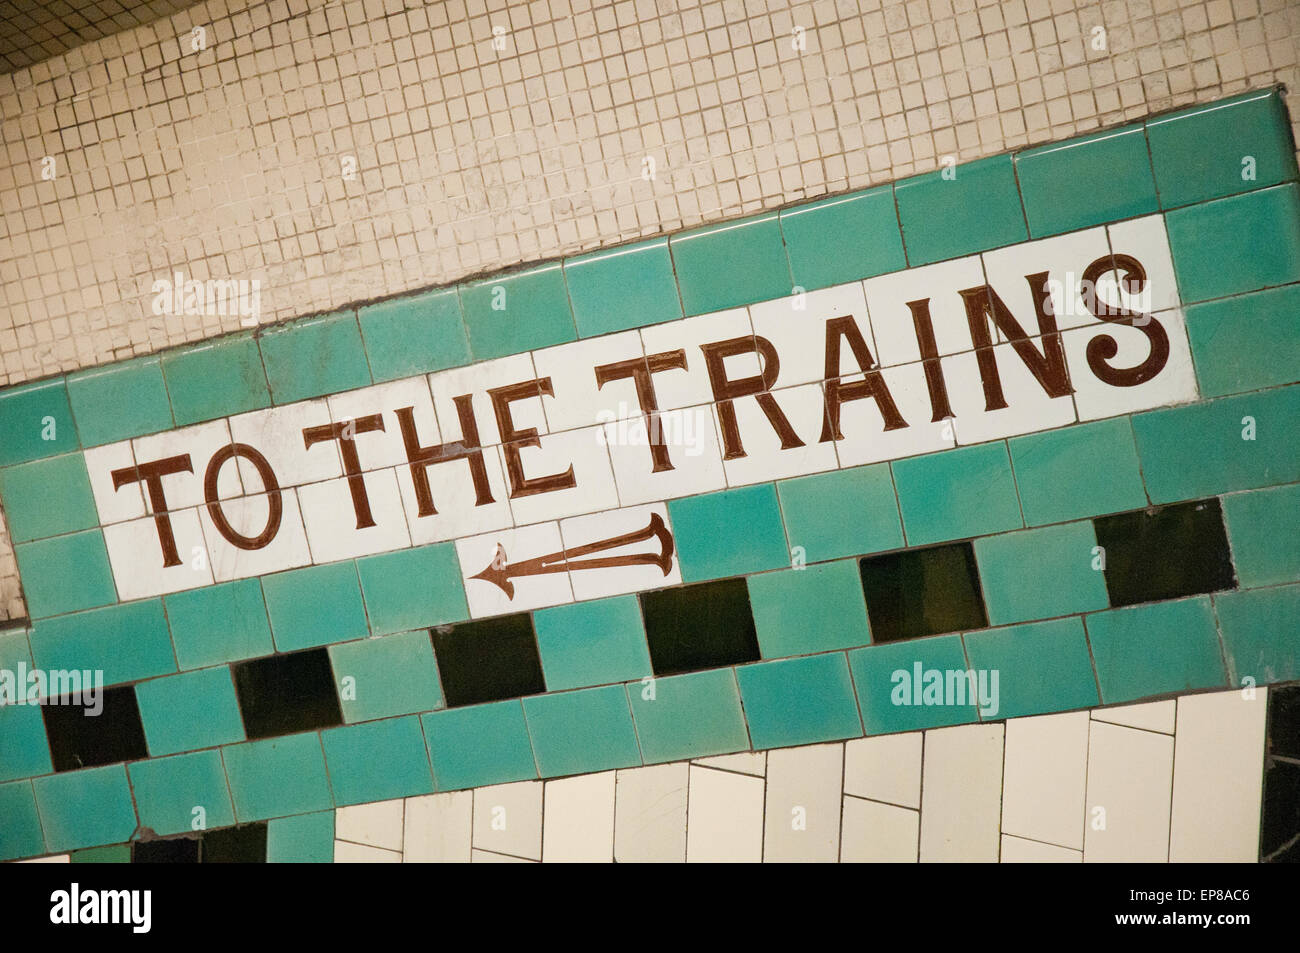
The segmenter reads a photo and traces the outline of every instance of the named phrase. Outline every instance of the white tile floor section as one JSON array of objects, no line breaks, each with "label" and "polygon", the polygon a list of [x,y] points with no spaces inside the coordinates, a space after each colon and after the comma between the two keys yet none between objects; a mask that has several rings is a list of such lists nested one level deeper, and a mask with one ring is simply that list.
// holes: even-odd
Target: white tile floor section
[{"label": "white tile floor section", "polygon": [[507,861],[734,862],[934,862],[1249,861],[1257,860],[1267,692],[1260,688],[1251,699],[1238,691],[1193,695],[1152,703],[956,727],[614,771],[541,782],[524,782],[339,809],[336,824],[335,862],[498,862]]}]

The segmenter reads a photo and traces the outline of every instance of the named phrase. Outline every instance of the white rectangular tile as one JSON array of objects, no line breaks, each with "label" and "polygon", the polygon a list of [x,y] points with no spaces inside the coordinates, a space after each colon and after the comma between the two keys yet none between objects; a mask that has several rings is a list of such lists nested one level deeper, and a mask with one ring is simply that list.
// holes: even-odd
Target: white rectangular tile
[{"label": "white rectangular tile", "polygon": [[538,436],[535,447],[518,442],[500,447],[510,494],[510,508],[516,525],[523,525],[616,507],[619,503],[603,427],[592,427]]},{"label": "white rectangular tile", "polygon": [[[513,526],[513,521],[500,446],[488,446],[481,449],[471,457],[447,460],[427,467],[419,466],[414,471],[408,466],[398,466],[395,472],[409,531],[415,546]],[[425,487],[428,492],[427,497],[421,498]]]},{"label": "white rectangular tile", "polygon": [[366,864],[381,863],[401,863],[403,858],[401,852],[358,844],[336,839],[335,844],[334,863],[362,863]]},{"label": "white rectangular tile", "polygon": [[619,862],[681,863],[686,860],[686,842],[688,765],[680,762],[618,771],[616,781],[615,816],[615,859]]},{"label": "white rectangular tile", "polygon": [[838,464],[834,440],[821,441],[825,412],[825,402],[821,385],[813,383],[730,401],[730,413],[725,402],[714,405],[715,420],[724,446],[729,427],[728,414],[734,415],[734,449],[743,455],[723,460],[728,487],[733,487],[835,469]]},{"label": "white rectangular tile", "polygon": [[[199,506],[206,502],[206,475],[214,456],[232,443],[227,421],[223,419],[139,438],[132,440],[133,454],[138,465],[175,461],[169,468],[176,471],[158,476],[159,489],[163,495],[167,509],[180,509]],[[214,470],[218,500],[241,495],[244,491],[237,463],[219,461]],[[140,483],[150,513],[156,511],[147,483]],[[260,490],[260,483],[253,486]],[[181,469],[187,463],[189,468]]]},{"label": "white rectangular tile", "polygon": [[1094,720],[1173,735],[1175,729],[1176,703],[1174,699],[1169,700],[1092,709],[1091,716]]},{"label": "white rectangular tile", "polygon": [[[988,369],[981,368],[980,353],[970,351],[944,358],[941,365],[954,412],[953,426],[959,446],[1064,426],[1075,422],[1076,414],[1061,336],[1053,335],[1019,342],[993,345],[987,352]],[[1044,377],[1045,384],[1036,379],[1032,366]],[[1025,351],[1026,358],[1017,349]]]},{"label": "white rectangular tile", "polygon": [[395,471],[388,469],[301,486],[297,490],[304,526],[314,562],[321,563],[409,547],[411,543]]},{"label": "white rectangular tile", "polygon": [[690,769],[687,834],[687,861],[712,863],[760,862],[762,858],[764,809],[764,780],[758,778],[691,765]]},{"label": "white rectangular tile", "polygon": [[768,758],[763,862],[835,862],[839,853],[844,745],[828,744],[772,750]]},{"label": "white rectangular tile", "polygon": [[844,793],[916,809],[920,807],[922,763],[922,732],[910,732],[856,739],[846,743]]},{"label": "white rectangular tile", "polygon": [[1003,754],[1003,725],[995,724],[960,726],[925,731],[919,859],[923,862],[997,862],[999,848]]},{"label": "white rectangular tile", "polygon": [[[724,488],[726,484],[721,448],[712,406],[706,404],[687,408],[665,411],[649,426],[642,417],[622,418],[605,426],[602,431],[604,443],[608,450],[620,501],[624,506],[682,497]],[[657,461],[651,444],[662,447],[662,459]]]},{"label": "white rectangular tile", "polygon": [[767,752],[763,751],[743,752],[732,754],[695,759],[692,763],[707,767],[760,777],[766,776]]},{"label": "white rectangular tile", "polygon": [[407,798],[405,802],[405,820],[403,838],[403,860],[407,863],[469,863],[472,840],[473,810],[473,791],[465,790]]},{"label": "white rectangular tile", "polygon": [[[564,547],[557,523],[551,522],[526,527],[507,529],[474,537],[457,539],[455,543],[471,617],[479,617],[524,611],[573,601],[572,589],[563,558]],[[530,571],[519,575],[512,575],[513,565],[528,566],[537,563],[534,568],[557,567],[555,572]]]},{"label": "white rectangular tile", "polygon": [[339,840],[400,852],[403,846],[403,838],[405,807],[402,798],[386,801],[341,807],[335,811],[335,838]]},{"label": "white rectangular tile", "polygon": [[[884,386],[873,397],[868,391],[854,398],[855,392],[841,393],[839,416],[839,432],[842,437],[835,442],[841,468],[900,458],[954,447],[956,443],[952,419],[944,416],[934,420],[936,406],[942,411],[942,403],[932,403],[923,364],[918,363],[885,368],[878,373]],[[951,401],[948,408],[954,415],[961,409]],[[935,361],[932,367],[942,369],[942,361]]]},{"label": "white rectangular tile", "polygon": [[[651,504],[560,520],[559,527],[564,547],[570,554],[569,575],[575,600],[585,600],[675,585],[682,581],[676,543],[666,504]],[[593,559],[658,557],[658,562],[640,562],[612,567],[592,568],[586,565]],[[586,547],[626,540],[618,545],[584,554],[578,551]]]},{"label": "white rectangular tile", "polygon": [[[553,432],[589,427],[600,422],[641,413],[636,374],[644,377],[648,372],[640,336],[635,330],[573,342],[533,352],[533,362],[537,377],[550,380],[551,395],[543,395],[542,403],[548,429]],[[596,369],[608,366],[606,383],[602,386],[598,381]]]},{"label": "white rectangular tile", "polygon": [[927,302],[937,355],[944,355],[970,350],[973,345],[961,290],[980,287],[986,283],[980,256],[963,258],[892,273],[864,281],[864,289],[877,352],[875,356],[883,367],[920,361],[923,356],[910,302]]},{"label": "white rectangular tile", "polygon": [[[421,446],[441,444],[440,433],[427,378],[420,376],[367,387],[330,396],[327,400],[332,421],[345,427],[352,425],[345,435],[349,435],[361,470],[368,471],[399,466],[409,461],[404,442],[402,421],[397,412],[403,409],[413,439]],[[374,429],[375,416],[382,429]],[[343,453],[343,442],[338,444]]]},{"label": "white rectangular tile", "polygon": [[615,820],[615,771],[608,771],[545,782],[542,862],[592,863],[613,862]]},{"label": "white rectangular tile", "polygon": [[[223,582],[308,565],[312,562],[298,501],[297,490],[289,487],[278,494],[278,511],[271,495],[259,494],[220,502],[216,509],[224,523],[219,529],[212,508],[202,507],[198,511],[211,562],[214,581]],[[266,542],[258,546],[264,533],[269,535]]]},{"label": "white rectangular tile", "polygon": [[131,440],[87,449],[83,453],[92,494],[101,526],[145,516],[147,512],[143,496],[144,482],[126,482],[116,487],[112,472],[132,468],[136,466]]},{"label": "white rectangular tile", "polygon": [[[104,540],[120,601],[126,601],[208,585],[213,582],[211,561],[200,524],[199,510],[189,509],[164,514],[160,519],[150,516],[103,527]],[[163,541],[166,536],[174,548],[175,564],[167,567]]]},{"label": "white rectangular tile", "polygon": [[[779,370],[773,386],[780,388],[806,383],[820,382],[826,378],[826,343],[828,322],[836,321],[834,328],[851,323],[874,359],[875,349],[861,281],[807,292],[752,305],[749,309],[755,336],[771,343],[779,359]],[[847,343],[841,343],[840,361],[829,376],[836,377],[861,372]]]},{"label": "white rectangular tile", "polygon": [[1036,301],[1039,290],[1031,285],[1029,277],[1046,273],[1051,315],[1058,331],[1092,322],[1094,313],[1089,309],[1090,293],[1083,277],[1093,263],[1100,261],[1106,272],[1098,282],[1103,293],[1114,293],[1114,284],[1109,261],[1110,253],[1105,227],[1098,227],[1019,244],[983,253],[984,268],[989,285],[1023,330],[1031,337],[1039,335],[1040,330],[1036,314]]},{"label": "white rectangular tile", "polygon": [[1090,728],[1084,857],[1086,862],[1165,862],[1168,858],[1170,808],[1173,763],[1173,737],[1093,720]]},{"label": "white rectangular tile", "polygon": [[1001,830],[1005,833],[1081,851],[1083,847],[1089,717],[1087,711],[1033,717],[1015,718],[1007,720]]},{"label": "white rectangular tile", "polygon": [[[1197,399],[1198,393],[1182,311],[1171,310],[1156,313],[1145,328],[1123,324],[1098,322],[1065,332],[1063,338],[1080,421],[1092,420]],[[1167,343],[1167,354],[1162,362],[1147,334],[1158,336]],[[1096,347],[1090,359],[1089,350],[1096,341]],[[1116,349],[1113,357],[1106,357],[1111,348]]]},{"label": "white rectangular tile", "polygon": [[[250,446],[266,460],[280,487],[285,487],[317,482],[341,476],[343,471],[336,441],[317,443],[308,450],[302,431],[312,428],[329,426],[332,422],[326,399],[317,399],[245,413],[228,419],[232,442]],[[246,492],[261,492],[267,489],[254,463],[242,456],[236,458],[235,464]]]},{"label": "white rectangular tile", "polygon": [[1083,859],[1082,851],[1039,842],[1004,834],[1001,843],[1001,863],[1082,863]]},{"label": "white rectangular tile", "polygon": [[[428,380],[443,441],[461,441],[467,436],[462,428],[455,398],[470,394],[470,403],[481,446],[487,446],[502,443],[502,436],[498,421],[498,405],[508,413],[512,428],[517,431],[536,429],[540,434],[548,431],[539,388],[524,386],[537,378],[530,353],[523,353],[430,374]],[[517,386],[517,399],[507,401],[508,389]],[[502,390],[495,404],[491,392],[495,390]]]},{"label": "white rectangular tile", "polygon": [[[1164,218],[1158,214],[1107,226],[1113,261],[1118,269],[1118,298],[1109,301],[1129,310],[1150,313],[1181,307]],[[1140,280],[1136,272],[1126,265],[1125,258],[1135,259],[1140,266],[1144,280]]]},{"label": "white rectangular tile", "polygon": [[916,863],[918,858],[918,841],[920,814],[915,810],[846,795],[843,799],[843,812],[840,859],[844,863]]},{"label": "white rectangular tile", "polygon": [[542,831],[543,783],[538,781],[530,781],[480,787],[473,791],[473,848],[483,850],[534,860],[541,860]]},{"label": "white rectangular tile", "polygon": [[713,402],[714,392],[707,366],[703,346],[741,339],[748,339],[743,351],[721,360],[721,368],[727,379],[732,381],[761,374],[763,368],[752,343],[753,333],[747,308],[736,308],[642,328],[640,332],[646,357],[683,351],[686,368],[665,370],[652,376],[659,407],[663,410],[696,406]]}]

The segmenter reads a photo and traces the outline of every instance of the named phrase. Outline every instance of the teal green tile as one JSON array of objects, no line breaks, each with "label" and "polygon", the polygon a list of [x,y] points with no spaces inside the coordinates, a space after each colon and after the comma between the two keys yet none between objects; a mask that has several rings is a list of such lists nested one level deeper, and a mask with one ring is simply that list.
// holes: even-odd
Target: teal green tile
[{"label": "teal green tile", "polygon": [[698,315],[791,295],[793,285],[778,216],[775,212],[685,232],[670,237],[670,247],[685,315]]},{"label": "teal green tile", "polygon": [[469,618],[460,568],[453,543],[448,542],[397,551],[358,559],[357,566],[371,630],[377,635],[461,621]]},{"label": "teal green tile", "polygon": [[45,853],[40,817],[38,815],[31,782],[24,780],[0,785],[0,817],[4,817],[4,823],[0,825],[0,860],[37,856]]},{"label": "teal green tile", "polygon": [[460,286],[460,298],[473,359],[481,361],[571,341],[577,337],[561,264],[557,262],[530,269],[498,276]]},{"label": "teal green tile", "polygon": [[626,686],[644,761],[652,764],[749,750],[748,732],[733,669],[725,668],[632,682]]},{"label": "teal green tile", "polygon": [[96,529],[18,545],[14,548],[28,612],[33,619],[107,605],[116,601],[116,590],[102,533]]},{"label": "teal green tile", "polygon": [[334,855],[334,811],[323,811],[314,813],[274,819],[268,823],[267,836],[267,863],[332,863]]},{"label": "teal green tile", "polygon": [[0,467],[77,450],[80,445],[70,406],[64,378],[59,378],[7,388],[0,390],[0,432],[6,436],[0,443]]},{"label": "teal green tile", "polygon": [[[0,782],[50,773],[53,769],[40,706],[25,703],[25,686],[19,684],[15,689],[24,701],[18,704],[8,703],[0,704]],[[7,686],[0,694],[8,696]],[[0,671],[0,680],[5,677]]]},{"label": "teal green tile", "polygon": [[1015,156],[1015,166],[1031,235],[1034,239],[1152,213],[1159,208],[1144,128],[1139,125],[1108,131],[1022,151]]},{"label": "teal green tile", "polygon": [[432,710],[443,705],[438,671],[428,630],[418,630],[330,646],[329,650],[345,722],[351,723]]},{"label": "teal green tile", "polygon": [[179,666],[184,670],[269,655],[275,651],[260,580],[252,578],[166,595],[164,601]]},{"label": "teal green tile", "polygon": [[151,356],[98,367],[67,375],[67,390],[82,446],[91,447],[170,429],[175,426],[159,358]]},{"label": "teal green tile", "polygon": [[1027,240],[1028,236],[1011,155],[1000,155],[901,180],[895,184],[895,194],[909,266],[916,266],[967,255]]},{"label": "teal green tile", "polygon": [[221,749],[237,817],[239,823],[330,809],[333,805],[320,738],[316,733],[299,734],[234,745]]},{"label": "teal green tile", "polygon": [[1296,334],[1296,317],[1300,312],[1300,283],[1283,287],[1194,305],[1186,308],[1185,317],[1196,374],[1202,396],[1214,397],[1296,382],[1300,377],[1300,334]]},{"label": "teal green tile", "polygon": [[33,788],[44,834],[46,853],[60,853],[71,849],[121,843],[129,839],[137,827],[137,820],[124,764],[54,774],[34,779]]},{"label": "teal green tile", "polygon": [[1091,520],[1003,534],[974,540],[974,549],[991,626],[1049,618],[1107,608],[1108,600],[1103,573],[1092,568],[1096,538]]},{"label": "teal green tile", "polygon": [[95,864],[116,863],[131,863],[131,844],[118,844],[75,851],[70,854],[70,863],[91,863]]},{"label": "teal green tile", "polygon": [[[848,656],[866,734],[895,733],[974,722],[978,719],[975,701],[967,695],[927,692],[936,678],[946,685],[951,673],[966,673],[968,669],[960,635],[945,635],[872,646],[851,651]],[[956,676],[950,676],[954,686],[967,684]]]},{"label": "teal green tile", "polygon": [[105,686],[130,682],[176,672],[176,665],[161,600],[151,599],[36,621],[29,636],[35,663],[43,669],[102,670]]},{"label": "teal green tile", "polygon": [[31,669],[33,665],[26,627],[19,626],[11,629],[0,630],[0,670],[16,671],[20,663]]},{"label": "teal green tile", "polygon": [[1147,504],[1131,425],[1127,417],[1119,417],[1010,439],[1008,444],[1026,524],[1033,526],[1143,508]]},{"label": "teal green tile", "polygon": [[668,507],[684,582],[692,582],[777,568],[791,565],[775,489],[770,483],[668,501]]},{"label": "teal green tile", "polygon": [[1293,183],[1183,208],[1166,214],[1166,225],[1181,301],[1188,304],[1300,281],[1300,187]]},{"label": "teal green tile", "polygon": [[277,652],[285,652],[368,636],[369,631],[355,563],[351,560],[310,567],[262,577],[263,589]]},{"label": "teal green tile", "polygon": [[246,740],[230,669],[224,665],[146,681],[136,686],[136,696],[150,754],[156,757]]},{"label": "teal green tile", "polygon": [[1222,501],[1223,513],[1239,583],[1244,589],[1300,580],[1300,533],[1280,531],[1280,527],[1300,527],[1300,483],[1275,488],[1225,496]]},{"label": "teal green tile", "polygon": [[539,653],[548,690],[553,691],[634,680],[650,675],[652,671],[639,603],[635,594],[563,605],[537,611],[533,616]]},{"label": "teal green tile", "polygon": [[1271,588],[1224,593],[1213,598],[1221,631],[1232,685],[1241,686],[1244,678],[1251,677],[1256,685],[1300,680],[1300,586],[1291,585]]},{"label": "teal green tile", "polygon": [[792,552],[801,551],[806,562],[814,562],[899,548],[903,545],[902,529],[889,464],[881,463],[784,480],[776,484],[785,526]]},{"label": "teal green tile", "polygon": [[861,646],[870,643],[870,632],[857,560],[842,560],[799,568],[748,576],[749,597],[762,657],[772,659]]},{"label": "teal green tile", "polygon": [[272,399],[278,405],[367,386],[372,383],[356,315],[351,309],[263,329],[258,339]]},{"label": "teal green tile", "polygon": [[418,718],[412,716],[382,720],[323,731],[321,736],[336,806],[351,805],[433,793],[434,788],[425,741]]},{"label": "teal green tile", "polygon": [[1153,118],[1146,125],[1162,206],[1167,209],[1272,185],[1297,178],[1296,164],[1287,115],[1277,88],[1249,93]]},{"label": "teal green tile", "polygon": [[1300,386],[1292,386],[1134,415],[1132,420],[1147,491],[1153,503],[1164,503],[1300,481],[1300,442],[1295,439],[1295,422],[1300,419]]},{"label": "teal green tile", "polygon": [[537,763],[542,777],[552,777],[609,770],[640,765],[641,760],[627,695],[622,685],[612,685],[603,687],[533,696],[523,699],[523,705]]},{"label": "teal green tile", "polygon": [[847,660],[843,653],[828,653],[800,658],[740,666],[736,673],[754,749],[810,744],[862,736],[863,732]]},{"label": "teal green tile", "polygon": [[1098,706],[1099,697],[1082,621],[1076,617],[980,631],[965,635],[965,645],[971,670],[976,673],[982,719],[987,721]]},{"label": "teal green tile", "polygon": [[128,769],[141,826],[161,836],[233,826],[235,819],[220,752],[210,750],[164,758],[156,758],[131,764]]},{"label": "teal green tile", "polygon": [[1209,597],[1199,596],[1193,598],[1111,610],[1088,615],[1085,619],[1103,704],[1123,703],[1156,695],[1227,686],[1218,634]]},{"label": "teal green tile", "polygon": [[794,285],[810,291],[903,269],[906,264],[892,186],[886,186],[785,209],[780,212],[780,222],[789,260]]},{"label": "teal green tile", "polygon": [[591,253],[564,260],[564,272],[579,336],[587,337],[655,324],[680,318],[683,314],[667,239],[660,238],[650,241]]},{"label": "teal green tile", "polygon": [[358,318],[372,373],[376,383],[419,375],[471,363],[469,344],[462,318],[459,295],[455,288],[436,290],[368,305],[359,309]]},{"label": "teal green tile", "polygon": [[996,533],[1023,526],[1006,444],[993,442],[896,461],[892,464],[907,542],[910,546]]},{"label": "teal green tile", "polygon": [[182,426],[268,407],[271,401],[261,354],[253,334],[247,332],[217,338],[161,355],[162,369],[176,424]]},{"label": "teal green tile", "polygon": [[438,791],[454,790],[537,778],[537,769],[522,706],[519,699],[436,712],[421,716]]},{"label": "teal green tile", "polygon": [[95,527],[99,521],[82,453],[74,453],[30,462],[0,470],[0,493],[11,539],[17,543]]}]

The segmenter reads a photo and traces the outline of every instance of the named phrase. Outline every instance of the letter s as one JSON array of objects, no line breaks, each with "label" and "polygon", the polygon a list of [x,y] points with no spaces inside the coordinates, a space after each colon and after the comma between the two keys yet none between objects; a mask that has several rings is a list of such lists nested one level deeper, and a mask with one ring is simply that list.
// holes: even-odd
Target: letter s
[{"label": "letter s", "polygon": [[[1135,386],[1150,380],[1163,369],[1170,355],[1169,338],[1162,325],[1149,315],[1109,305],[1094,293],[1086,297],[1094,316],[1103,321],[1136,327],[1147,337],[1151,351],[1142,363],[1130,368],[1118,368],[1106,363],[1118,354],[1118,343],[1112,335],[1100,334],[1090,340],[1086,349],[1086,357],[1089,367],[1096,377],[1104,383],[1119,387]],[[1122,288],[1139,293],[1147,281],[1145,270],[1138,260],[1128,255],[1118,254],[1113,256],[1115,269],[1122,273]],[[1093,261],[1084,272],[1085,287],[1096,287],[1098,281],[1111,267],[1111,258],[1105,257]]]}]

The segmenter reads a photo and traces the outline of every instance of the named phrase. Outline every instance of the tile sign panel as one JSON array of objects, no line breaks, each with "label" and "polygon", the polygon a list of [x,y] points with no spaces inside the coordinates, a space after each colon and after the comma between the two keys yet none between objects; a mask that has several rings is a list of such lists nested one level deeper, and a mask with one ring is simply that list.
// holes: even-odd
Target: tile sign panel
[{"label": "tile sign panel", "polygon": [[[199,804],[219,827],[440,790],[1124,702],[1173,693],[1300,678],[1300,560],[1290,528],[1300,515],[1300,188],[1286,114],[1273,89],[1064,143],[999,156],[857,193],[1,390],[0,491],[32,620],[0,634],[0,859],[125,841],[139,827],[176,833]],[[112,751],[38,698],[58,696],[49,673],[74,671],[103,680],[102,709],[119,742]],[[969,695],[952,699],[952,672],[968,676]]]}]

